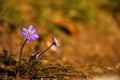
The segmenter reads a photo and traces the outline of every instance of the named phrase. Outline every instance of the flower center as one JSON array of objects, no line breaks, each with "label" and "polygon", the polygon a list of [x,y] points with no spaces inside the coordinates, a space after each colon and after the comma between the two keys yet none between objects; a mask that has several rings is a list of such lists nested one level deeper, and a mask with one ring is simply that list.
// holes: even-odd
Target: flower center
[{"label": "flower center", "polygon": [[31,35],[33,33],[29,31],[28,34],[29,35]]}]

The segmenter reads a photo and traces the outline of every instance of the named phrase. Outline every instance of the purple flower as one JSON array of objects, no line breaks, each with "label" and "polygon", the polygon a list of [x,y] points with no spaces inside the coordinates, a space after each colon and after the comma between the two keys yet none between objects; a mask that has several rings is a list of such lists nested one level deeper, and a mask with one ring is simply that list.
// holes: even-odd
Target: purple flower
[{"label": "purple flower", "polygon": [[54,36],[52,36],[53,43],[56,47],[57,50],[61,49],[60,48],[60,44],[59,46],[58,42]]},{"label": "purple flower", "polygon": [[31,24],[27,30],[24,26],[22,29],[22,35],[26,37],[26,39],[30,41],[31,40],[37,40],[35,39],[39,38],[38,33],[37,35],[38,30],[34,28],[33,27]]}]

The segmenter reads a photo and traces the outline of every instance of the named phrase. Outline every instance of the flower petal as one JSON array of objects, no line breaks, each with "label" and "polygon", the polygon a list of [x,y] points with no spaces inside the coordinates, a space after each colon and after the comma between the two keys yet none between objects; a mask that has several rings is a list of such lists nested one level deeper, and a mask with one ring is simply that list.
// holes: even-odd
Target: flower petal
[{"label": "flower petal", "polygon": [[59,51],[60,47],[58,43],[58,42],[54,36],[52,36],[52,38],[53,42],[56,47],[57,51],[58,49]]},{"label": "flower petal", "polygon": [[24,26],[22,29],[22,35],[25,36],[26,36],[28,31],[27,30]]},{"label": "flower petal", "polygon": [[36,40],[38,38],[35,38],[32,34],[31,39],[32,40]]},{"label": "flower petal", "polygon": [[31,39],[30,35],[26,35],[26,37],[25,35],[26,39],[30,41]]},{"label": "flower petal", "polygon": [[34,34],[35,34],[39,31],[37,29],[33,29],[32,32]]},{"label": "flower petal", "polygon": [[33,30],[33,26],[31,24],[28,29],[28,31],[32,31]]},{"label": "flower petal", "polygon": [[58,45],[56,45],[56,49],[59,50],[60,50],[60,46]]},{"label": "flower petal", "polygon": [[27,32],[27,30],[24,26],[22,29],[22,31]]},{"label": "flower petal", "polygon": [[39,38],[38,34],[36,34],[32,35],[36,38]]},{"label": "flower petal", "polygon": [[37,38],[36,39],[33,35],[32,38],[31,36],[32,40],[36,40]]},{"label": "flower petal", "polygon": [[25,36],[27,35],[26,32],[22,32],[22,35]]}]

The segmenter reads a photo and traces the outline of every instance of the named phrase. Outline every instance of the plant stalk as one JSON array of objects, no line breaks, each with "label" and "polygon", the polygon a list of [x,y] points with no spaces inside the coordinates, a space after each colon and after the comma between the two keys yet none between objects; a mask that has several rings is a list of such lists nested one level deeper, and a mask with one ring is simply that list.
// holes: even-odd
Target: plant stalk
[{"label": "plant stalk", "polygon": [[38,58],[42,55],[54,45],[54,43],[52,43],[49,47],[40,53],[39,54]]},{"label": "plant stalk", "polygon": [[27,39],[26,39],[23,44],[20,50],[19,59],[19,68],[21,66],[21,62],[22,54],[23,49],[27,41]]}]

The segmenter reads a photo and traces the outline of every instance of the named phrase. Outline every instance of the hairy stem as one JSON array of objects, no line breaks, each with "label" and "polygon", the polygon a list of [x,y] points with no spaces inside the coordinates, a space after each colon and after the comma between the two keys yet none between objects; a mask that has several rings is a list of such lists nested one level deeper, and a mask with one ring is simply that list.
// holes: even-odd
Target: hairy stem
[{"label": "hairy stem", "polygon": [[42,55],[54,45],[54,43],[52,43],[49,47],[40,53],[39,54],[38,58]]},{"label": "hairy stem", "polygon": [[19,68],[21,66],[21,62],[22,54],[23,49],[27,41],[27,39],[26,39],[23,44],[20,50],[19,59]]}]

